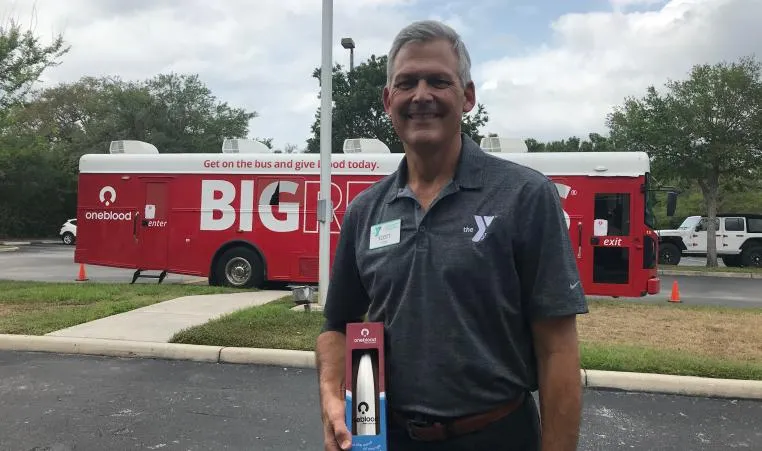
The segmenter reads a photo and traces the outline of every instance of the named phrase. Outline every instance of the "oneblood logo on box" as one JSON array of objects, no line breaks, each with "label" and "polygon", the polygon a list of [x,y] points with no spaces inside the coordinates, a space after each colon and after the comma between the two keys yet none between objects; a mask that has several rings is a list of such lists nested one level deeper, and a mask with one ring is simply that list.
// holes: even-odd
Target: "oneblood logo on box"
[{"label": "oneblood logo on box", "polygon": [[354,343],[374,344],[378,343],[376,337],[369,337],[370,332],[368,328],[363,328],[361,331],[361,337],[357,337],[353,339]]}]

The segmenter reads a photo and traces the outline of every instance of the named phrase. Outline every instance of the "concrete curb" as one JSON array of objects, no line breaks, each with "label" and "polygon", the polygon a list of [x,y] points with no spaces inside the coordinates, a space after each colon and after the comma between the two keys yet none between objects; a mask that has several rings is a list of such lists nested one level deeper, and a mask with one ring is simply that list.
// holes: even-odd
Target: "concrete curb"
[{"label": "concrete curb", "polygon": [[703,397],[713,397],[762,400],[762,381],[710,378],[641,373],[633,373],[595,370],[585,370],[585,387],[657,393],[662,393]]},{"label": "concrete curb", "polygon": [[18,240],[14,241],[10,240],[8,241],[0,241],[0,245],[17,246],[25,245],[40,244],[62,244],[61,240]]},{"label": "concrete curb", "polygon": [[10,252],[17,251],[19,248],[20,247],[4,245],[0,245],[0,253],[5,252]]},{"label": "concrete curb", "polygon": [[[63,353],[123,357],[155,358],[219,363],[267,365],[315,369],[316,365],[314,352],[310,351],[194,345],[170,343],[157,343],[136,341],[0,334],[0,350]],[[582,387],[693,396],[762,400],[762,381],[735,380],[639,373],[616,372],[584,369],[580,373]]]},{"label": "concrete curb", "polygon": [[710,277],[725,278],[755,279],[762,279],[762,272],[758,273],[730,272],[714,272],[706,271],[674,270],[659,270],[659,275],[676,276]]}]

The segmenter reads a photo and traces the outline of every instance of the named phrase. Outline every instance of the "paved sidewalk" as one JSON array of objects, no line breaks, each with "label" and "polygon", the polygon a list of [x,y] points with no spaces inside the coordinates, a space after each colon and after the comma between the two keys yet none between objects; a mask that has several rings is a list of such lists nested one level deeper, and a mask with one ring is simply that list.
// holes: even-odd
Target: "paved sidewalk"
[{"label": "paved sidewalk", "polygon": [[265,291],[210,295],[185,296],[71,327],[48,333],[47,336],[123,340],[166,343],[176,333],[186,328],[202,324],[223,315],[242,309],[267,303],[291,294],[291,291]]}]

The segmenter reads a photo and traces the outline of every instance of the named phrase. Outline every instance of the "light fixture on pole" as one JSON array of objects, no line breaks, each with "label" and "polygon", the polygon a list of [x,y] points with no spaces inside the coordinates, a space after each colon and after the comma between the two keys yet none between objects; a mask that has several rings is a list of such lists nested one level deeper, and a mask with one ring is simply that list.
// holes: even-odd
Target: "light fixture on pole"
[{"label": "light fixture on pole", "polygon": [[341,44],[343,48],[351,50],[350,51],[350,73],[353,69],[354,64],[353,61],[354,60],[353,56],[355,45],[355,44],[352,38],[342,38],[341,40]]},{"label": "light fixture on pole", "polygon": [[318,302],[320,306],[324,306],[327,294],[329,281],[330,239],[331,224],[333,219],[333,210],[331,200],[331,175],[332,107],[332,50],[333,28],[333,0],[323,0],[322,9],[322,53],[321,76],[321,108],[320,149],[320,187],[318,203],[319,237],[319,273]]}]

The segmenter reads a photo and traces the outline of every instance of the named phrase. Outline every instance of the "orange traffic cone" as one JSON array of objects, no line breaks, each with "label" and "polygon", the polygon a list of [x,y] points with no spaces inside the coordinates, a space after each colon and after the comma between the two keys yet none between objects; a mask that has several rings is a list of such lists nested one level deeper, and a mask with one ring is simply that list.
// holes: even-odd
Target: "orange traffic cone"
[{"label": "orange traffic cone", "polygon": [[77,277],[76,281],[87,281],[88,279],[86,275],[85,267],[84,264],[80,264],[78,279]]},{"label": "orange traffic cone", "polygon": [[669,300],[670,303],[680,303],[682,302],[680,298],[679,289],[677,280],[676,279],[673,283],[672,289],[671,296]]}]

